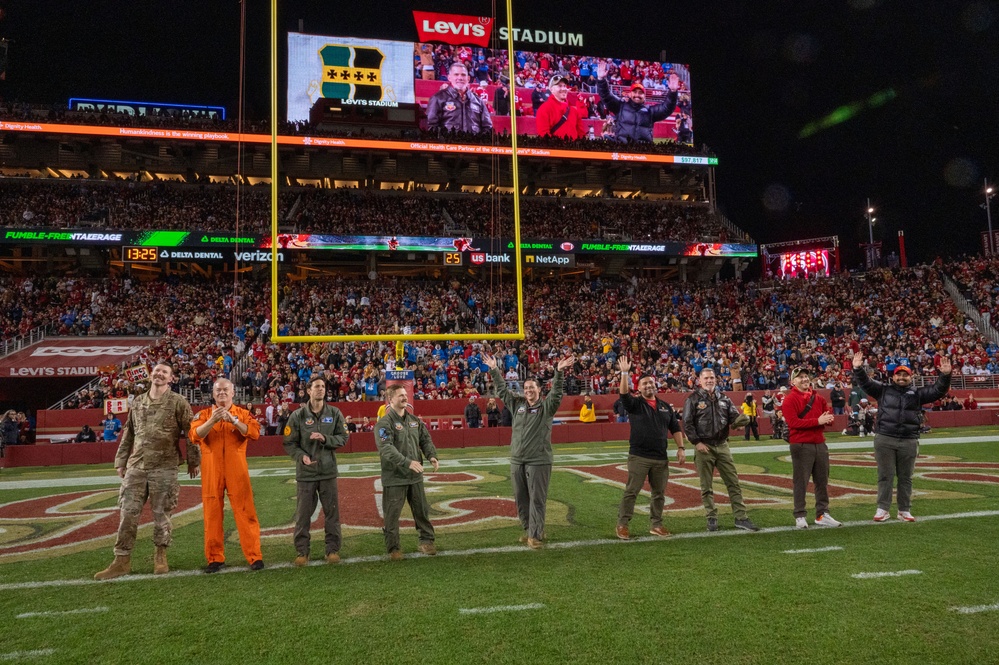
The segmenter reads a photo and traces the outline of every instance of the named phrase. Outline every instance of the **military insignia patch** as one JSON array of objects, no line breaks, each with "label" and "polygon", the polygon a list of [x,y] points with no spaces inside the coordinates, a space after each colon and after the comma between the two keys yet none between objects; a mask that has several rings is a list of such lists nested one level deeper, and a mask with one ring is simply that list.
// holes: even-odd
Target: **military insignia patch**
[{"label": "military insignia patch", "polygon": [[517,411],[518,414],[522,414],[526,413],[526,409],[524,406],[520,406]]},{"label": "military insignia patch", "polygon": [[379,436],[383,441],[388,440],[389,436],[389,431],[385,428],[380,428],[379,431]]},{"label": "military insignia patch", "polygon": [[290,435],[292,430],[291,430],[290,426],[286,426],[283,431],[283,434],[286,436]]},{"label": "military insignia patch", "polygon": [[399,431],[403,430],[403,426],[402,423],[397,423],[395,424],[395,428],[398,432]]},{"label": "military insignia patch", "polygon": [[420,424],[416,421],[411,421],[409,424],[410,428],[417,428],[419,425]]},{"label": "military insignia patch", "polygon": [[310,426],[314,424],[315,422],[312,418],[305,420],[305,425]]},{"label": "military insignia patch", "polygon": [[323,417],[322,419],[322,423],[331,423],[333,422],[333,418],[331,417]]},{"label": "military insignia patch", "polygon": [[444,105],[444,109],[449,112],[453,111],[456,109],[456,105],[452,102],[448,102]]},{"label": "military insignia patch", "polygon": [[699,409],[705,409],[707,406],[706,402],[702,401],[699,401],[697,407]]}]

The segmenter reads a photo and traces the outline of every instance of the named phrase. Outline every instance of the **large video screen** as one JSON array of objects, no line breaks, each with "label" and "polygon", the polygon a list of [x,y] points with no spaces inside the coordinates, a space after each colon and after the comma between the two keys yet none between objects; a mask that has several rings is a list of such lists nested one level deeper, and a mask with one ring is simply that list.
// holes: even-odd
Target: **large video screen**
[{"label": "large video screen", "polygon": [[825,249],[795,252],[789,252],[769,255],[771,264],[771,270],[780,279],[802,278],[809,278],[817,276],[829,277],[831,273],[829,250]]},{"label": "large video screen", "polygon": [[[428,110],[428,125],[448,128],[448,103],[455,95],[449,88],[477,95],[487,109],[494,132],[509,132],[511,111],[515,109],[518,115],[518,133],[532,135],[553,133],[567,138],[616,138],[636,140],[672,140],[689,144],[694,143],[689,68],[681,64],[515,50],[515,86],[508,89],[508,54],[506,50],[429,43],[417,44],[414,53],[415,95],[418,102]],[[567,93],[563,102],[575,107],[582,123],[573,129],[568,121],[552,131],[565,112],[554,114],[540,109],[553,93],[550,84],[554,77],[564,77]],[[636,115],[632,109],[641,109],[637,115],[651,115],[651,132],[638,137],[630,126]],[[432,104],[435,94],[444,104]],[[458,64],[464,65],[464,76]]]},{"label": "large video screen", "polygon": [[288,63],[287,118],[289,122],[306,121],[313,105],[320,98],[336,99],[362,106],[395,106],[414,103],[413,75],[412,70],[413,43],[394,41],[288,33]]}]

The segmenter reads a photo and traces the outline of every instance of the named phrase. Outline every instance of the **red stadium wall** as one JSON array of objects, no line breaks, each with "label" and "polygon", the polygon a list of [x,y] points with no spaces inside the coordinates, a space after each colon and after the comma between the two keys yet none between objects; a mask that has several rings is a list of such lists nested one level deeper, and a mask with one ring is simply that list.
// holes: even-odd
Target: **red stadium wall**
[{"label": "red stadium wall", "polygon": [[[435,445],[440,448],[459,448],[509,445],[510,428],[455,429],[447,427],[462,423],[466,400],[417,401],[416,406],[418,414],[432,425]],[[616,395],[594,396],[599,421],[591,425],[577,422],[583,400],[580,396],[565,397],[557,416],[567,422],[554,428],[552,438],[554,444],[628,440],[630,425],[613,422],[612,404],[618,399]],[[113,462],[117,448],[117,442],[86,444],[54,444],[42,443],[32,446],[9,446],[4,464],[8,467],[68,465],[73,464],[109,464]],[[80,410],[39,411],[37,428],[39,439],[44,441],[75,436],[84,424],[89,424],[101,435],[97,425],[104,417],[100,409]],[[935,428],[946,428],[999,425],[999,409],[982,409],[973,411],[928,412],[929,424]],[[280,436],[265,436],[249,446],[248,456],[255,457],[284,455]],[[376,451],[373,433],[353,433],[341,453]],[[335,404],[346,414],[356,418],[375,416],[380,402]],[[999,401],[999,391],[974,391],[979,402]],[[679,409],[686,397],[685,392],[659,395]],[[841,431],[846,425],[846,416],[837,416],[829,431]],[[769,420],[760,418],[760,434],[771,434]],[[738,405],[744,398],[745,392],[727,393]],[[967,395],[966,391],[955,391],[961,400]],[[481,399],[477,401],[482,409],[486,400]],[[733,437],[741,437],[741,432],[733,432]]]}]

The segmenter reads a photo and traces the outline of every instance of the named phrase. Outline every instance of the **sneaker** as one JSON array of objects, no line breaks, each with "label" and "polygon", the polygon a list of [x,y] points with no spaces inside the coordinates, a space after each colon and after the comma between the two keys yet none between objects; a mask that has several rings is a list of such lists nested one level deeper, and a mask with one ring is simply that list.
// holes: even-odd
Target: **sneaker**
[{"label": "sneaker", "polygon": [[528,547],[532,549],[542,549],[543,545],[542,541],[537,539],[531,538],[529,537],[527,541]]},{"label": "sneaker", "polygon": [[718,522],[716,517],[707,517],[707,531],[711,532],[715,532],[719,530]]},{"label": "sneaker", "polygon": [[748,517],[744,519],[739,519],[735,520],[735,527],[739,529],[750,531],[754,532],[759,531],[759,527],[757,527]]},{"label": "sneaker", "polygon": [[838,527],[842,526],[842,523],[836,520],[828,513],[823,513],[816,518],[814,522],[817,526],[832,527]]},{"label": "sneaker", "polygon": [[298,555],[294,560],[293,565],[297,567],[302,567],[308,564],[309,559],[307,555]]},{"label": "sneaker", "polygon": [[666,537],[670,537],[672,534],[662,526],[657,526],[652,528],[651,528],[649,533],[656,536],[665,538]]},{"label": "sneaker", "polygon": [[389,555],[390,561],[403,561],[403,555],[400,550],[393,550]]},{"label": "sneaker", "polygon": [[796,517],[795,520],[795,529],[808,529],[808,524],[807,519],[804,517]]},{"label": "sneaker", "polygon": [[257,560],[250,564],[250,570],[255,571],[263,570],[265,566],[263,560]]},{"label": "sneaker", "polygon": [[437,550],[434,543],[430,542],[426,543],[422,543],[418,545],[418,551],[428,556],[433,556],[437,554]]},{"label": "sneaker", "polygon": [[873,518],[873,521],[878,522],[883,522],[887,521],[890,517],[889,511],[878,508]]},{"label": "sneaker", "polygon": [[916,518],[908,511],[903,511],[899,510],[897,515],[897,519],[901,521],[910,522],[915,522]]},{"label": "sneaker", "polygon": [[339,563],[341,559],[338,553],[333,552],[326,555],[325,559],[326,563],[332,564]]},{"label": "sneaker", "polygon": [[629,527],[626,525],[618,525],[616,528],[616,535],[619,539],[624,540],[629,540],[630,536]]},{"label": "sneaker", "polygon": [[227,565],[223,562],[211,562],[205,567],[204,572],[208,574],[215,573],[219,571]]}]

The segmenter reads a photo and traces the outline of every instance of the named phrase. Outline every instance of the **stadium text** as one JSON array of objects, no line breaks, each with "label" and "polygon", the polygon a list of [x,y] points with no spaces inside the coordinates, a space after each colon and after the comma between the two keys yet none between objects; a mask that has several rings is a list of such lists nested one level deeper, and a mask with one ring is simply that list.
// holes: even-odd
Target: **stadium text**
[{"label": "stadium text", "polygon": [[[527,43],[550,44],[576,46],[583,47],[583,35],[580,33],[573,33],[513,28],[513,40],[516,42]],[[508,38],[508,29],[505,27],[499,27],[499,39],[505,42]]]}]

